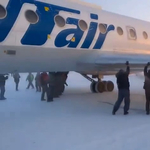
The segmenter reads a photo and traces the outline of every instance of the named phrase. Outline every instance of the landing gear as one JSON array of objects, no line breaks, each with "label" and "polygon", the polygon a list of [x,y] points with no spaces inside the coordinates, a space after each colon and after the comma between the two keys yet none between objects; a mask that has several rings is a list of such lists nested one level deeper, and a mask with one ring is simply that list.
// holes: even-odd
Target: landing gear
[{"label": "landing gear", "polygon": [[99,82],[92,82],[90,86],[90,89],[92,93],[99,93],[108,92],[112,92],[114,89],[114,85],[112,81],[101,81]]},{"label": "landing gear", "polygon": [[90,89],[92,93],[99,93],[108,92],[112,92],[114,89],[114,83],[111,81],[101,81],[99,78],[98,81],[96,81],[89,77],[90,76],[84,75],[82,73],[82,77],[83,76],[90,81],[91,81]]},{"label": "landing gear", "polygon": [[112,92],[114,89],[114,83],[111,81],[107,81],[106,83],[105,90],[109,92]]},{"label": "landing gear", "polygon": [[95,88],[95,89],[97,93],[101,93],[104,92],[104,83],[100,81],[96,83]]},{"label": "landing gear", "polygon": [[92,82],[90,86],[90,89],[92,93],[97,93],[95,87],[96,87],[96,83],[98,82]]}]

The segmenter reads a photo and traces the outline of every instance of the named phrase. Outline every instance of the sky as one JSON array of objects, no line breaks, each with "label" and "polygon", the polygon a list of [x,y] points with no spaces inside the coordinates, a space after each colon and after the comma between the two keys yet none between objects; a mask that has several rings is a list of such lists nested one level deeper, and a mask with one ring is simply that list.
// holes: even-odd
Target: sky
[{"label": "sky", "polygon": [[101,6],[103,10],[105,10],[116,13],[123,15],[124,15],[135,18],[143,20],[148,21],[150,22],[150,0],[82,0],[84,1],[96,4]]}]

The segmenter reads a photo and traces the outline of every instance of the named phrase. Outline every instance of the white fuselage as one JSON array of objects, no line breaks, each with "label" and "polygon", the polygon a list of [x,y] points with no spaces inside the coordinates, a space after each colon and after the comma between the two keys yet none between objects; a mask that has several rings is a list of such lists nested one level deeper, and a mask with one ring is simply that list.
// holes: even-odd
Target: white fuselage
[{"label": "white fuselage", "polygon": [[[6,8],[7,14],[5,17],[0,19],[0,72],[11,72],[17,69],[19,72],[38,71],[111,71],[115,70],[115,65],[124,63],[128,60],[132,64],[136,65],[136,69],[142,64],[144,64],[149,61],[150,51],[150,23],[101,10],[99,7],[87,5],[81,2],[77,2],[65,0],[44,0],[40,1],[28,0],[22,0],[21,5],[17,4],[17,0],[1,0],[0,5]],[[38,17],[37,22],[31,23],[25,15],[28,10],[35,11]],[[12,50],[17,53],[13,55],[7,54],[7,50]],[[15,5],[16,7],[17,14],[11,14]],[[32,21],[37,18],[31,17]],[[10,22],[14,19],[14,23]],[[108,66],[112,64],[112,68]],[[11,29],[7,31],[9,27]],[[97,67],[94,65],[100,65]]]}]

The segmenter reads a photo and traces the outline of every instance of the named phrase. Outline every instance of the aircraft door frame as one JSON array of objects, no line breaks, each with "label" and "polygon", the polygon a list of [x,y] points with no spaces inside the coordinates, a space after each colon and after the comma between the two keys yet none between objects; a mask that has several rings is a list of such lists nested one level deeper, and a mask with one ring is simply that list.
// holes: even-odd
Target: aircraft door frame
[{"label": "aircraft door frame", "polygon": [[137,38],[137,36],[135,28],[131,26],[126,26],[127,32],[127,36],[129,40],[136,40]]}]

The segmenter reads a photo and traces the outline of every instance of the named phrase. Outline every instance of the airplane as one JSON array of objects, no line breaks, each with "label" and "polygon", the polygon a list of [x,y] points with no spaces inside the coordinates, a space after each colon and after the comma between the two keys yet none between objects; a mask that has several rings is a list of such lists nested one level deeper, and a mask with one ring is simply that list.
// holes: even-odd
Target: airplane
[{"label": "airplane", "polygon": [[[125,67],[125,62],[129,60],[132,72],[138,72],[142,70],[145,63],[150,61],[150,23],[145,21],[140,20],[102,10],[101,6],[96,5],[78,0],[5,0],[1,0],[0,3],[0,73],[9,73],[15,70],[19,72],[37,72],[41,71],[60,72],[67,72],[74,71],[79,73],[91,81],[91,91],[94,93],[100,93],[106,91],[112,92],[114,88],[114,83],[111,81],[103,81],[102,78],[105,75],[115,75],[119,69]],[[94,80],[94,77],[98,78],[98,82]],[[92,77],[87,76],[92,74]]]}]

